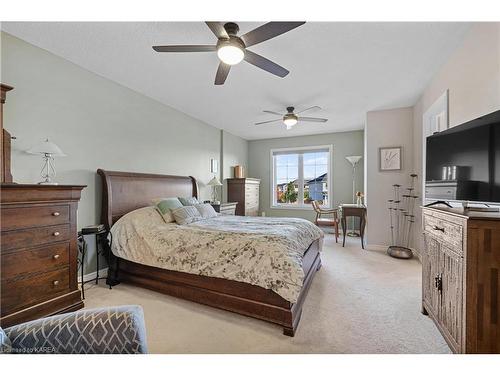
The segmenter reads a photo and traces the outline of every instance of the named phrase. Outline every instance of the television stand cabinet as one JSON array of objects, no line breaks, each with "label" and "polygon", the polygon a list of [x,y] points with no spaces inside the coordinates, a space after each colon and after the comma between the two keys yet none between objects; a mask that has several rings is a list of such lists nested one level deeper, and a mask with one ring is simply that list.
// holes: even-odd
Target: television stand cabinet
[{"label": "television stand cabinet", "polygon": [[431,208],[423,207],[422,220],[424,239],[424,248],[422,254],[422,312],[429,315],[435,323],[454,353],[500,353],[500,213],[465,211],[461,208]]}]

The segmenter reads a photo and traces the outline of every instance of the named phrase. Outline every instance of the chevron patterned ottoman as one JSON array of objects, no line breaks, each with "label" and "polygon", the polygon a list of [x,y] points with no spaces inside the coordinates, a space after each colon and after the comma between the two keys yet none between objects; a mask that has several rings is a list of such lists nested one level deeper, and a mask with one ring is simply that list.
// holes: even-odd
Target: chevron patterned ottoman
[{"label": "chevron patterned ottoman", "polygon": [[4,329],[0,336],[4,336],[0,352],[7,353],[25,353],[86,354],[130,354],[147,353],[146,334],[142,307],[134,305],[123,306],[85,310],[43,318]]}]

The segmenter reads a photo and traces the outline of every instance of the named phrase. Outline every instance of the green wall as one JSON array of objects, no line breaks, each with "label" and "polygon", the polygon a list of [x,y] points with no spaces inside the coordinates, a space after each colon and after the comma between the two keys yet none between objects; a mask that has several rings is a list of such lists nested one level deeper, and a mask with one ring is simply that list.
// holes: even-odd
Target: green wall
[{"label": "green wall", "polygon": [[[83,190],[78,212],[78,228],[99,222],[100,214],[101,186],[95,171],[99,168],[115,170],[194,176],[198,179],[201,199],[210,198],[210,189],[205,185],[212,177],[210,170],[210,157],[221,161],[222,145],[221,130],[114,82],[97,75],[51,53],[2,32],[1,37],[1,82],[15,87],[8,95],[4,116],[5,127],[16,139],[12,145],[12,171],[15,183],[37,183],[42,160],[24,152],[30,147],[48,137],[66,153],[67,157],[56,159],[57,181],[63,184],[82,184],[88,186]],[[240,145],[238,150],[231,149],[226,164],[247,164],[246,145],[247,141],[225,132],[224,137]],[[86,269],[88,273],[95,271],[95,249],[91,239]]]},{"label": "green wall", "polygon": [[[97,75],[55,55],[2,32],[1,37],[1,81],[16,88],[9,93],[4,115],[5,126],[17,139],[13,142],[12,169],[15,182],[34,183],[39,180],[40,159],[26,153],[27,149],[47,137],[60,146],[68,157],[56,159],[57,179],[58,183],[87,185],[82,194],[78,215],[78,227],[99,223],[101,192],[100,181],[95,172],[97,168],[116,170],[185,175],[194,175],[199,181],[201,199],[210,198],[210,189],[205,185],[213,176],[210,172],[210,158],[219,159],[221,178],[232,177],[232,167],[239,164],[246,167],[247,176],[262,179],[260,202],[261,208],[268,216],[293,216],[313,220],[312,210],[286,210],[270,209],[270,169],[269,152],[271,148],[333,144],[333,192],[334,204],[351,201],[351,168],[344,156],[356,154],[363,155],[363,131],[275,139],[248,141],[196,119],[114,82]],[[95,272],[95,249],[91,239],[85,273]],[[363,185],[363,169],[361,164],[357,174],[357,186],[360,191]]]},{"label": "green wall", "polygon": [[[270,150],[276,148],[300,147],[324,145],[333,145],[332,161],[333,191],[332,190],[334,208],[341,203],[352,203],[352,166],[344,157],[350,155],[364,155],[363,131],[353,131],[306,136],[249,141],[249,170],[248,177],[261,178],[260,197],[260,210],[265,212],[267,216],[286,216],[297,217],[312,220],[315,216],[311,208],[303,209],[270,209],[270,179],[271,173]],[[356,177],[356,190],[363,191],[363,159],[358,166]]]}]

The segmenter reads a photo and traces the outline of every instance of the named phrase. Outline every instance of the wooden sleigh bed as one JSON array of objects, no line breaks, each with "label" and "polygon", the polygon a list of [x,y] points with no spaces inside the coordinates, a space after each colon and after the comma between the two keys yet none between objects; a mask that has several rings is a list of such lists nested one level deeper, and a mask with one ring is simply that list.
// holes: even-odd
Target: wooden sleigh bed
[{"label": "wooden sleigh bed", "polygon": [[[121,282],[129,283],[173,296],[271,322],[282,326],[284,335],[294,336],[301,317],[302,309],[307,293],[316,271],[321,267],[320,251],[321,241],[316,239],[304,253],[303,268],[305,276],[302,289],[296,303],[291,303],[272,291],[261,287],[241,282],[168,270],[135,263],[115,256],[109,251],[109,266],[107,284],[113,286]],[[198,197],[197,181],[192,177],[107,171],[100,169],[96,172],[101,176],[103,186],[102,193],[102,222],[109,229],[120,217],[138,208],[150,206],[152,199],[162,197],[192,196]]]}]

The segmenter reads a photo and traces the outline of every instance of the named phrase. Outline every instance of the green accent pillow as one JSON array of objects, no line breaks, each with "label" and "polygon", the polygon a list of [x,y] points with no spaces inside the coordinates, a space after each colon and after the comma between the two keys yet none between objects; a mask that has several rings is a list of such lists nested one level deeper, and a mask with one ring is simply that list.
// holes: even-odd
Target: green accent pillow
[{"label": "green accent pillow", "polygon": [[198,198],[192,197],[186,198],[182,197],[178,197],[179,201],[181,202],[183,206],[192,206],[196,205],[200,203],[197,199]]},{"label": "green accent pillow", "polygon": [[167,223],[174,222],[175,220],[171,213],[171,210],[178,208],[183,207],[182,203],[180,202],[178,198],[162,198],[157,200],[156,206],[163,218]]}]

